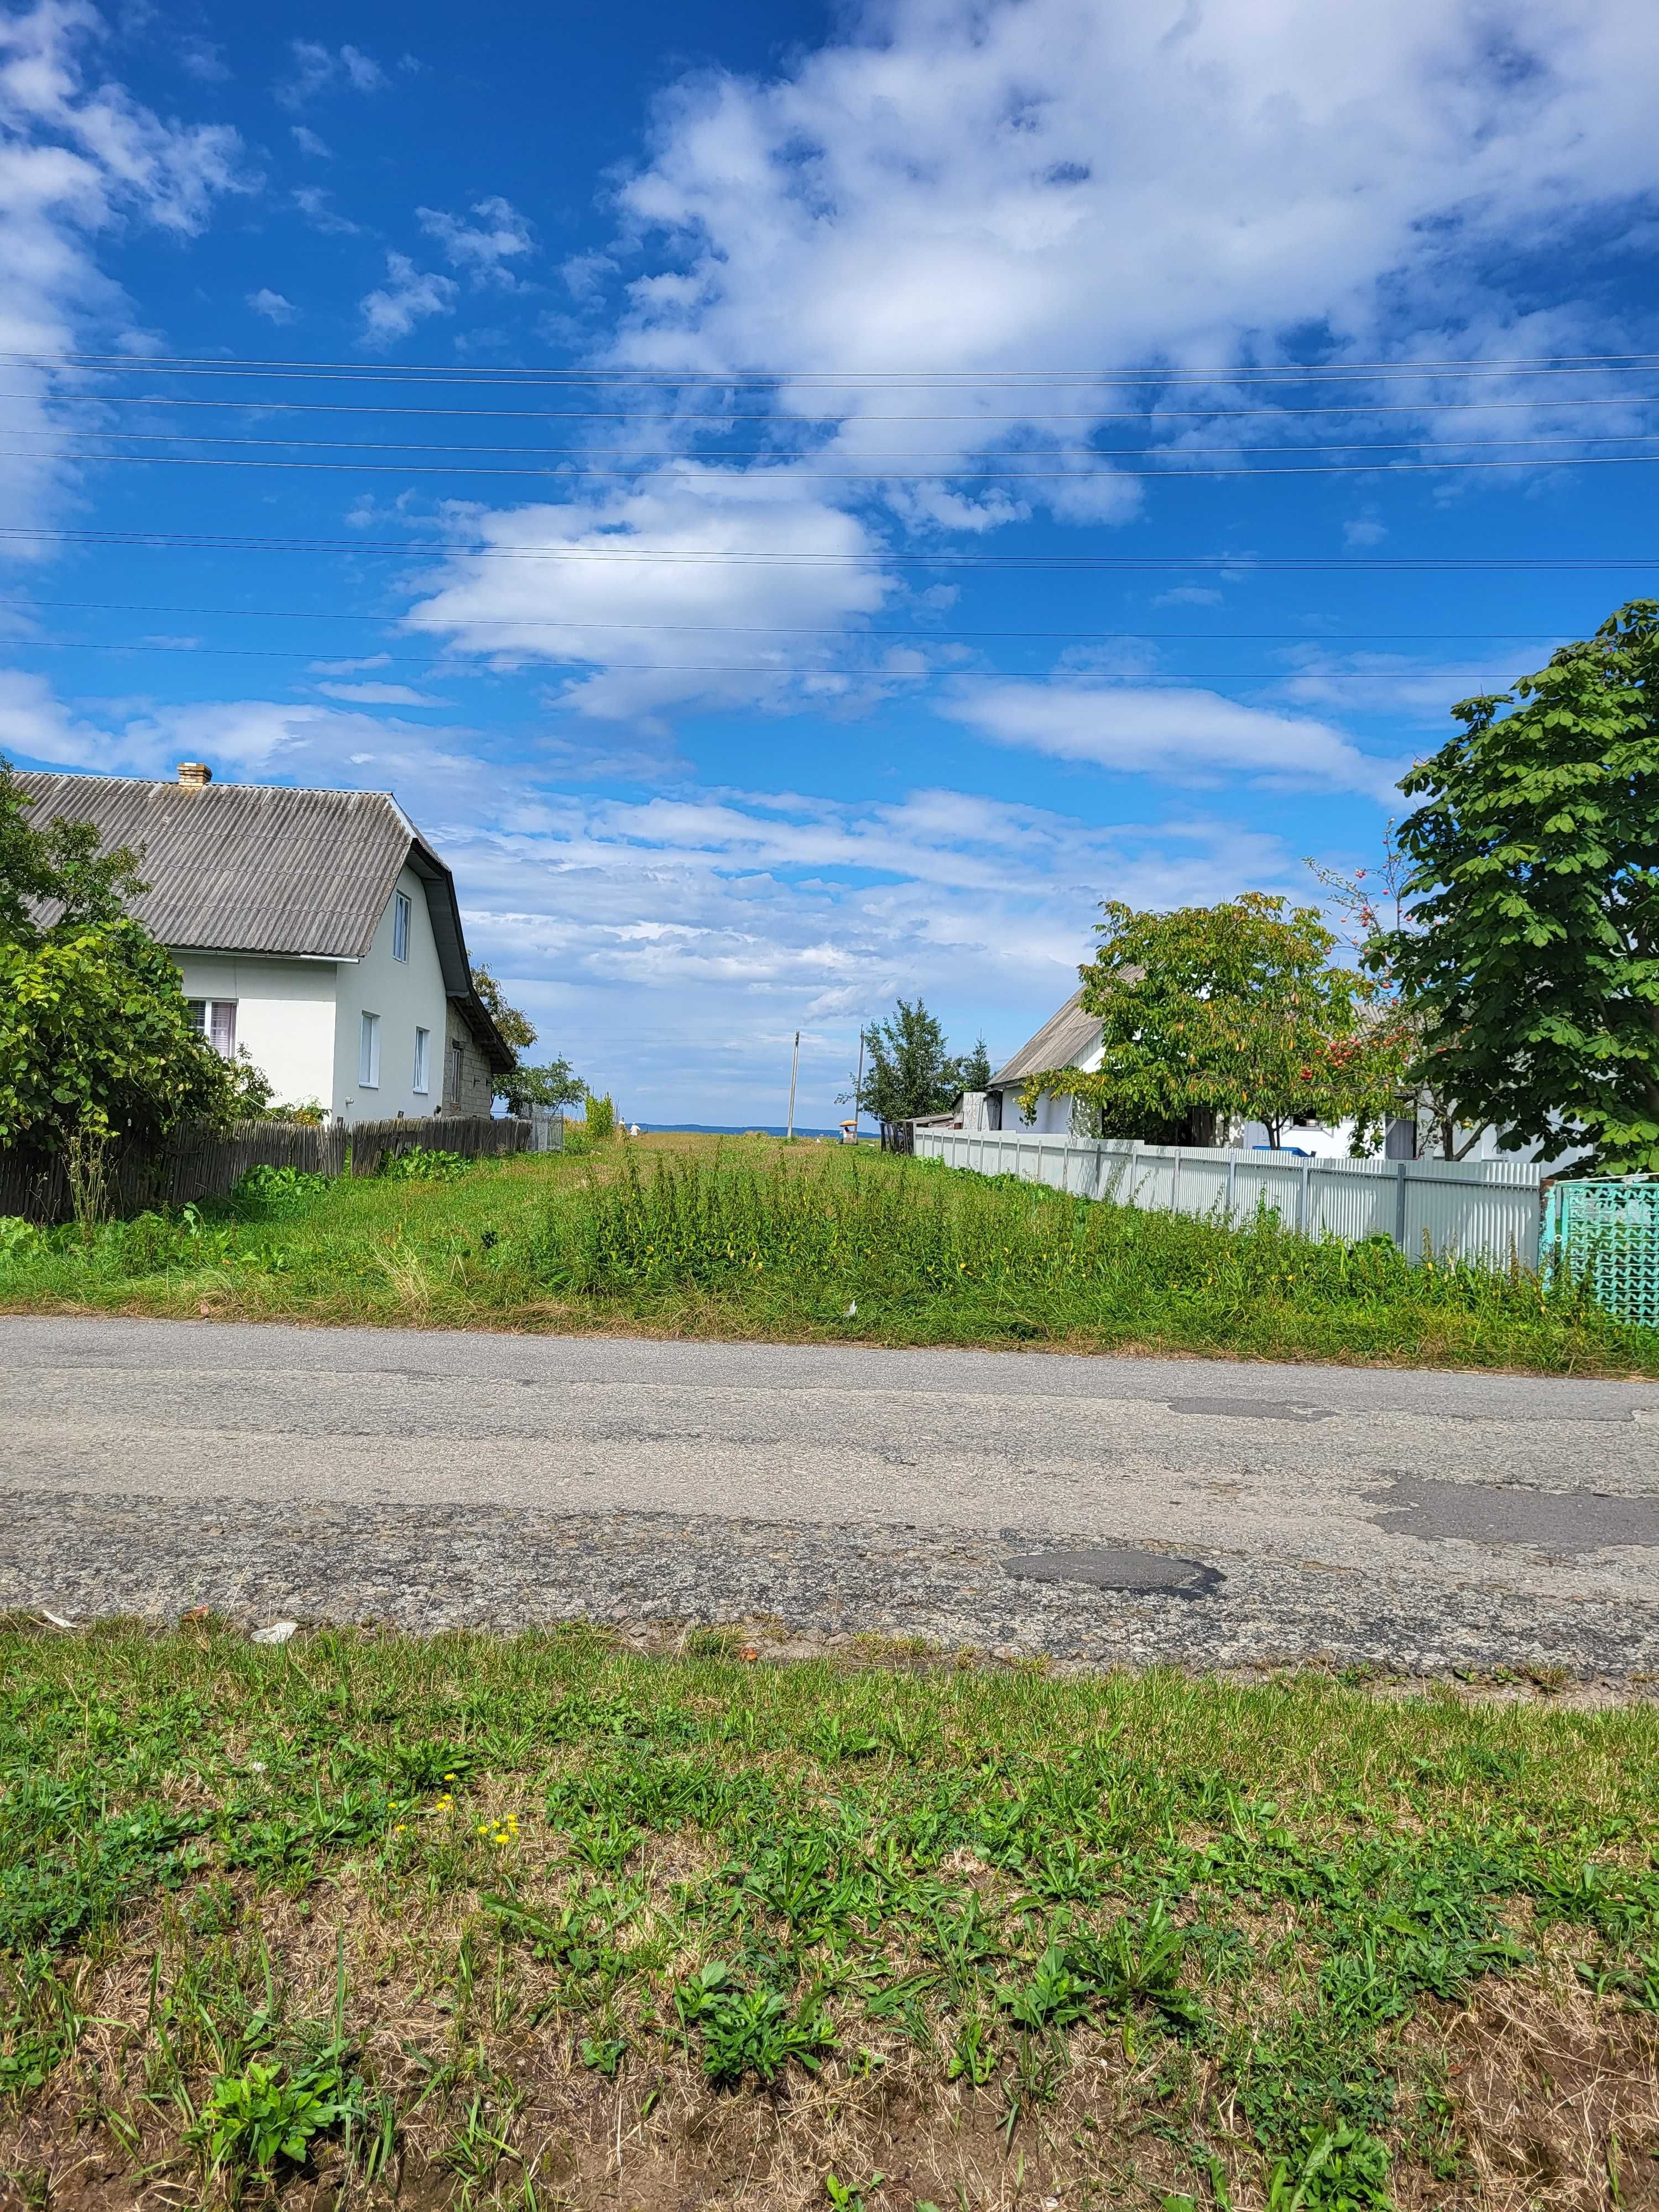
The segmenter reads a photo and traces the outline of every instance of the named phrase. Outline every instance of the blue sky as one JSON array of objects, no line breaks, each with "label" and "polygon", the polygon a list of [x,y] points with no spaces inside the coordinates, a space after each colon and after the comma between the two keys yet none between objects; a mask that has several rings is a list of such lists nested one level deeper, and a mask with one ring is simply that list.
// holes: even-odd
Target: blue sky
[{"label": "blue sky", "polygon": [[641,1120],[778,1121],[799,1026],[804,1122],[831,1121],[863,1020],[921,991],[958,1041],[1009,1053],[1071,988],[1102,896],[1163,905],[1256,888],[1309,895],[1305,857],[1356,866],[1376,857],[1403,765],[1441,740],[1450,702],[1523,672],[1627,597],[1653,592],[1658,45],[1641,0],[1402,0],[1386,11],[1307,0],[1060,0],[812,8],[106,7],[55,0],[0,17],[0,747],[17,763],[154,775],[198,757],[225,779],[391,787],[457,867],[472,941],[561,1051]]}]

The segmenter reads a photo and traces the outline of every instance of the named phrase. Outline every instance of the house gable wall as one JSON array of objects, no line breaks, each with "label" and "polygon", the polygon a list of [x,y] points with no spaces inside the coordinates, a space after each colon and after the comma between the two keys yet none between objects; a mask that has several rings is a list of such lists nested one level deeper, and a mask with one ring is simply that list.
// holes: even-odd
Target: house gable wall
[{"label": "house gable wall", "polygon": [[337,968],[333,962],[173,950],[172,956],[179,969],[186,998],[235,1002],[235,1041],[271,1083],[275,1103],[294,1104],[311,1100],[332,1107],[334,1086]]},{"label": "house gable wall", "polygon": [[[346,1121],[368,1121],[432,1115],[441,1103],[442,1060],[449,1006],[422,880],[405,866],[380,916],[369,951],[359,963],[339,969],[333,1073],[333,1109]],[[380,1016],[380,1080],[377,1087],[365,1087],[359,1079],[362,1014],[368,1012]],[[408,960],[401,963],[393,957],[394,913],[398,891],[410,900]],[[429,1031],[428,1088],[420,1094],[414,1090],[416,1029]]]},{"label": "house gable wall", "polygon": [[[493,1109],[492,1072],[488,1060],[477,1045],[465,1020],[452,1003],[447,1008],[442,1110],[448,1115],[489,1115]],[[451,1079],[452,1056],[457,1045],[460,1048],[460,1078],[459,1098],[454,1096]]]}]

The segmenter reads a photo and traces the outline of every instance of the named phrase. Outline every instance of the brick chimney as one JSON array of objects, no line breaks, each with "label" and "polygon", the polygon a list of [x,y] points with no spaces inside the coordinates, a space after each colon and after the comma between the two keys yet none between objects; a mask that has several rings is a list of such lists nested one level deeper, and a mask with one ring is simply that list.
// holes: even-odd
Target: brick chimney
[{"label": "brick chimney", "polygon": [[212,777],[211,769],[204,763],[195,762],[180,762],[177,767],[178,781],[180,786],[188,788],[202,788],[210,783]]}]

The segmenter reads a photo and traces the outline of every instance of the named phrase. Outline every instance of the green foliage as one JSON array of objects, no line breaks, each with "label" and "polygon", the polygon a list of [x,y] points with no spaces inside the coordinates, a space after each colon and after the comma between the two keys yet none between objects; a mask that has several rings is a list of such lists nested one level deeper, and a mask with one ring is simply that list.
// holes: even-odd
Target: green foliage
[{"label": "green foliage", "polygon": [[616,1127],[616,1112],[610,1093],[597,1097],[590,1091],[586,1094],[585,1108],[585,1133],[589,1145],[604,1144],[614,1135]]},{"label": "green foliage", "polygon": [[[1375,2212],[1435,2199],[1422,2150],[1440,2110],[1421,2070],[1428,1999],[1460,2004],[1494,1978],[1520,1983],[1516,2019],[1539,2017],[1555,1984],[1505,1932],[1516,1920],[1565,1921],[1598,1940],[1593,1990],[1644,2004],[1659,1944],[1659,1878],[1642,1847],[1659,1818],[1659,1716],[1372,1699],[1312,1677],[1246,1687],[1160,1673],[1060,1680],[948,1667],[913,1674],[650,1660],[583,1632],[507,1638],[316,1634],[299,1667],[226,1633],[162,1638],[140,1629],[58,1641],[0,1632],[0,2093],[70,2102],[93,2078],[106,2112],[135,2098],[152,2131],[170,2108],[232,2186],[313,2155],[322,2135],[350,2130],[340,2161],[388,2156],[398,2110],[358,2080],[344,2039],[346,1932],[332,2023],[287,2024],[284,1990],[314,1972],[313,1913],[341,1912],[354,1942],[376,1916],[398,1935],[355,2002],[368,2047],[398,2051],[396,2077],[434,2123],[451,2089],[449,2164],[479,2184],[515,2148],[494,2054],[523,2058],[528,2022],[604,2082],[659,2071],[683,2049],[726,2092],[776,2092],[796,2070],[860,2073],[906,2052],[908,2099],[928,2076],[992,2095],[1012,2118],[1059,2086],[1083,2037],[1082,2105],[1108,2030],[1137,2063],[1114,2077],[1113,2099],[1157,2098],[1154,2075],[1193,2082],[1188,2155],[1202,2172],[1205,2135],[1228,2136],[1250,2201],[1288,2212]],[[100,2004],[149,1988],[88,2077],[74,2074],[86,1956],[102,1963]],[[1164,2127],[1168,2112],[1131,2101],[1118,2117],[1137,2137]]]},{"label": "green foliage", "polygon": [[1387,951],[1427,1027],[1422,1073],[1457,1103],[1462,1121],[1498,1125],[1507,1144],[1540,1144],[1547,1158],[1586,1143],[1595,1148],[1598,1172],[1659,1170],[1659,602],[1638,599],[1617,611],[1590,639],[1565,647],[1508,693],[1468,699],[1451,709],[1462,732],[1403,779],[1402,790],[1422,802],[1400,827],[1399,843],[1412,864],[1408,925],[1390,935]]},{"label": "green foliage", "polygon": [[215,2166],[269,2175],[279,2159],[297,2163],[306,2159],[313,2137],[362,2112],[359,2086],[345,2078],[337,2053],[329,2052],[289,2074],[275,2063],[252,2059],[240,2071],[216,2078],[200,2116],[199,2132]]},{"label": "green foliage", "polygon": [[417,1143],[382,1152],[377,1172],[386,1179],[405,1182],[453,1182],[470,1174],[477,1163],[450,1151],[428,1148]]},{"label": "green foliage", "polygon": [[17,1216],[0,1216],[0,1265],[30,1255],[40,1249],[43,1241],[42,1233],[37,1225],[25,1218]]},{"label": "green foliage", "polygon": [[1328,964],[1337,940],[1312,908],[1291,908],[1279,897],[1252,892],[1214,906],[1146,913],[1108,899],[1097,957],[1081,969],[1083,1008],[1103,1021],[1102,1059],[1097,1070],[1054,1069],[1032,1074],[1021,1092],[1027,1115],[1044,1091],[1083,1099],[1097,1109],[1106,1134],[1206,1145],[1232,1119],[1261,1121],[1275,1146],[1293,1118],[1334,1121],[1352,1115],[1373,1130],[1398,1105],[1403,1068],[1393,1027],[1372,1018],[1379,987],[1363,974]]},{"label": "green foliage", "polygon": [[949,1054],[943,1026],[919,998],[914,1004],[900,998],[891,1016],[865,1030],[863,1085],[847,1097],[862,1112],[889,1126],[918,1116],[943,1112],[953,1107],[965,1090],[984,1088],[991,1072],[982,1037],[970,1054],[956,1059]]},{"label": "green foliage", "polygon": [[57,822],[37,832],[25,819],[27,805],[7,763],[0,758],[0,1145],[24,1146],[43,1153],[64,1149],[77,1132],[94,1145],[111,1136],[150,1141],[187,1122],[220,1127],[264,1107],[270,1090],[250,1061],[226,1064],[195,1029],[171,958],[124,908],[145,888],[136,874],[139,858],[127,848],[100,856],[96,832],[89,824]]},{"label": "green foliage", "polygon": [[586,1083],[574,1073],[569,1062],[562,1058],[538,1068],[517,1066],[494,1077],[495,1096],[504,1099],[511,1114],[523,1115],[533,1106],[557,1108],[580,1103],[587,1094]]},{"label": "green foliage", "polygon": [[515,1055],[536,1042],[538,1032],[526,1016],[507,1002],[501,985],[487,968],[476,967],[471,969],[471,980],[474,991],[489,1013],[504,1043]]},{"label": "green foliage", "polygon": [[228,1202],[237,1213],[246,1218],[288,1212],[323,1195],[330,1188],[331,1177],[286,1165],[279,1166],[260,1162],[246,1170],[229,1194]]}]

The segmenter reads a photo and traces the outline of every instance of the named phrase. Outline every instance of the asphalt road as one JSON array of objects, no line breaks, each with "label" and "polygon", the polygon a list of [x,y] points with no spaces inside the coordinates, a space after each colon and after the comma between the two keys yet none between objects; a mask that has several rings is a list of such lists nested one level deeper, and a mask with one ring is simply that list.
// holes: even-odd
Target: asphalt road
[{"label": "asphalt road", "polygon": [[164,1616],[205,1601],[245,1619],[390,1619],[411,1627],[520,1624],[582,1613],[637,1622],[772,1617],[804,1638],[872,1632],[1088,1659],[1235,1665],[1316,1657],[1421,1671],[1553,1668],[1621,1681],[1659,1672],[1659,1386],[1514,1377],[972,1352],[921,1352],[89,1320],[0,1319],[0,1605]]}]

